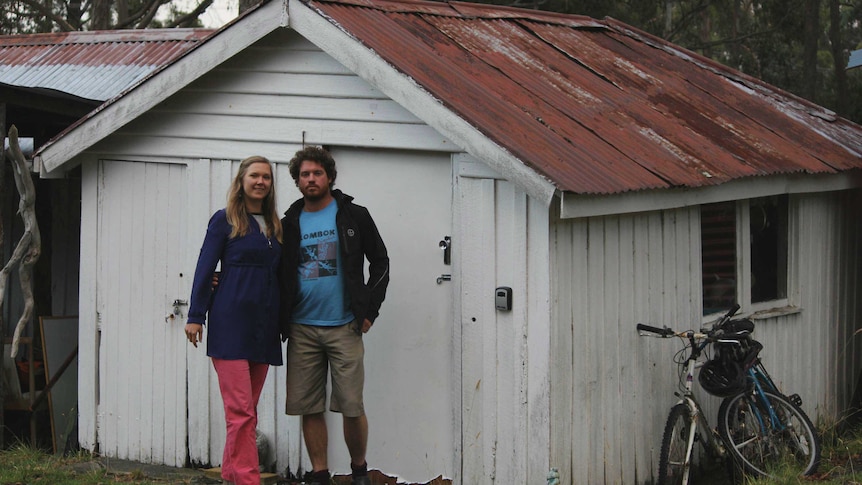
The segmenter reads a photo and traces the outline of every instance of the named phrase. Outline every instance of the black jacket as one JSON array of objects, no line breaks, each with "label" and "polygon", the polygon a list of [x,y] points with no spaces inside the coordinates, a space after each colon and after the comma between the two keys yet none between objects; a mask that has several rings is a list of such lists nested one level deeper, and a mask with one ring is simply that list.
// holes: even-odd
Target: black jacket
[{"label": "black jacket", "polygon": [[[389,259],[386,247],[370,214],[366,208],[352,203],[353,198],[337,189],[331,191],[338,206],[336,218],[345,282],[345,287],[350,296],[351,308],[356,320],[360,323],[367,319],[373,322],[377,317],[386,293],[389,280]],[[299,218],[305,204],[303,199],[299,199],[291,205],[282,219],[283,235],[280,282],[281,289],[280,314],[280,324],[282,339],[286,338],[298,290],[298,273],[301,234],[299,224]],[[364,261],[367,257],[369,264],[369,277],[366,282],[364,275]]]}]

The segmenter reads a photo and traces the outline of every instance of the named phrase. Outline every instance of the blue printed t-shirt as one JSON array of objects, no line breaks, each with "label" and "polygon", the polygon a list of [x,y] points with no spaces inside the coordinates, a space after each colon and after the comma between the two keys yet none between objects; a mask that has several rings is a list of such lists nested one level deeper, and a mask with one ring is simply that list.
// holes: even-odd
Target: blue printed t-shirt
[{"label": "blue printed t-shirt", "polygon": [[349,297],[344,290],[344,277],[340,270],[341,260],[336,222],[337,204],[334,200],[325,208],[315,212],[302,212],[300,216],[301,241],[300,246],[300,263],[298,268],[299,294],[293,317],[294,322],[302,324],[320,326],[338,326],[348,323],[354,319],[350,306]]}]

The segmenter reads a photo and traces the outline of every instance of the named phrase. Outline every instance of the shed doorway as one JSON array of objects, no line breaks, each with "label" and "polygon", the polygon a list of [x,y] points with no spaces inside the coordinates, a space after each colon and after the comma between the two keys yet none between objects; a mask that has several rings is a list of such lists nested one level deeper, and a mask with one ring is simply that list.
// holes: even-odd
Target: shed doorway
[{"label": "shed doorway", "polygon": [[184,316],[173,314],[173,303],[177,296],[189,293],[185,281],[193,276],[184,267],[188,189],[186,166],[181,164],[111,161],[102,160],[98,165],[97,276],[96,302],[97,316],[97,368],[95,388],[97,392],[97,441],[102,455],[151,463],[184,466],[186,456],[186,342],[182,335]]}]

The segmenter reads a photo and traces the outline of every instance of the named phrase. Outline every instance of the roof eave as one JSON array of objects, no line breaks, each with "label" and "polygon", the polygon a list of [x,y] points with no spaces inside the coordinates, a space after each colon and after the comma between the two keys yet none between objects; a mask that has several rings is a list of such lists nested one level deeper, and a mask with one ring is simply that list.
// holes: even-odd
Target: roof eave
[{"label": "roof eave", "polygon": [[674,209],[712,203],[723,202],[784,194],[793,194],[823,192],[862,188],[862,170],[851,170],[846,172],[823,174],[799,173],[752,177],[733,180],[722,184],[695,188],[660,189],[636,191],[614,194],[577,194],[570,192],[563,192],[560,198],[560,217],[564,219],[612,215]]},{"label": "roof eave", "polygon": [[509,180],[520,186],[527,194],[549,206],[557,190],[553,183],[527,165],[503,147],[491,140],[475,126],[459,116],[412,79],[399,71],[375,52],[319,12],[300,0],[289,0],[289,15],[290,27],[349,69],[453,142],[461,149],[485,163]]},{"label": "roof eave", "polygon": [[155,72],[142,82],[121,95],[102,104],[81,121],[40,148],[35,157],[35,167],[46,175],[58,170],[62,170],[69,161],[208,72],[215,67],[276,29],[287,25],[287,0],[281,0],[264,3],[239,21],[214,34],[174,62]]}]

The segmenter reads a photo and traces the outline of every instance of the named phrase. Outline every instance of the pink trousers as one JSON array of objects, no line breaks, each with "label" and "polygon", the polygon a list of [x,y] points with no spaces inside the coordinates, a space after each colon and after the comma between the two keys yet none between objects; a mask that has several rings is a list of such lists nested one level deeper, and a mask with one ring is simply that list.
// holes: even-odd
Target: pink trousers
[{"label": "pink trousers", "polygon": [[212,358],[213,365],[217,373],[221,395],[223,401],[226,425],[226,438],[221,469],[222,478],[237,485],[260,485],[259,460],[256,443],[257,405],[270,365],[240,360],[228,360]]}]

